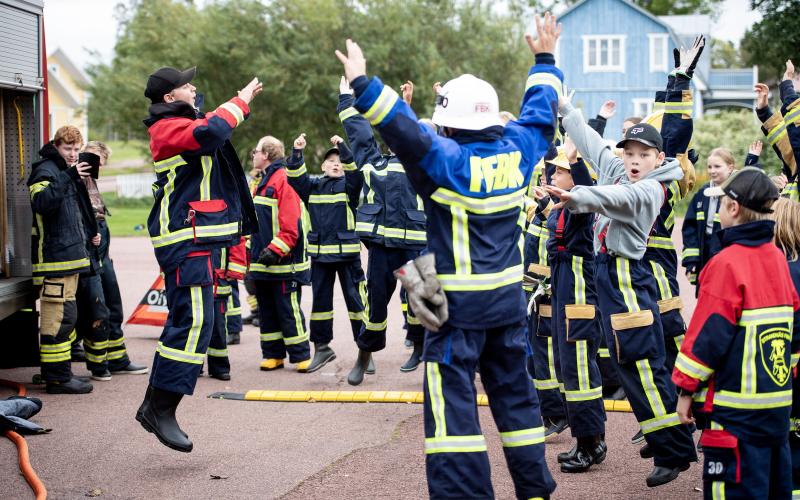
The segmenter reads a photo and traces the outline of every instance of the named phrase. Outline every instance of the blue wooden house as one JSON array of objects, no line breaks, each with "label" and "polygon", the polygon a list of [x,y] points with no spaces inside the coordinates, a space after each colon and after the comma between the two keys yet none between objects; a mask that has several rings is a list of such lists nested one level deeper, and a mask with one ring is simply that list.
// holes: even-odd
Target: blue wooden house
[{"label": "blue wooden house", "polygon": [[701,15],[675,16],[655,16],[628,0],[582,0],[556,16],[565,28],[556,50],[557,63],[564,73],[566,86],[575,92],[572,103],[583,109],[586,118],[594,116],[606,100],[614,100],[617,104],[617,114],[608,122],[606,138],[613,139],[620,135],[623,119],[632,116],[643,117],[650,113],[655,92],[665,88],[667,74],[673,67],[672,49],[680,45],[689,47],[697,34],[704,34],[707,39],[707,46],[693,78],[695,117],[701,117],[706,110],[728,107],[752,108],[754,103],[753,86],[758,77],[757,68],[724,70],[711,69],[710,17]]}]

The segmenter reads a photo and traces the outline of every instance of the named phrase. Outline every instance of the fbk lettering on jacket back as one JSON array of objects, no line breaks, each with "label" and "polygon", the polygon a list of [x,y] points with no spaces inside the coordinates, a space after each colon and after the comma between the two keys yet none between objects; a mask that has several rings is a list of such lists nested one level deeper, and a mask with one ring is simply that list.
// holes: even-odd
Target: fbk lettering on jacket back
[{"label": "fbk lettering on jacket back", "polygon": [[470,156],[470,192],[479,193],[490,193],[497,190],[514,189],[521,188],[526,178],[520,168],[522,154],[518,150],[506,153],[500,153],[486,157]]}]

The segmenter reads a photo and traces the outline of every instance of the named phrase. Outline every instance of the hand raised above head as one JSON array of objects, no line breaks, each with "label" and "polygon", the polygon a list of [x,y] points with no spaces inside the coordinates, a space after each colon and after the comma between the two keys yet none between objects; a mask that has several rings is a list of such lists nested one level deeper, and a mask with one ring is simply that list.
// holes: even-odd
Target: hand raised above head
[{"label": "hand raised above head", "polygon": [[402,95],[403,100],[410,106],[413,100],[414,86],[413,82],[409,80],[405,81],[407,82],[400,86],[400,90]]},{"label": "hand raised above head", "polygon": [[329,139],[330,143],[334,146],[338,146],[339,144],[344,142],[344,139],[338,135],[334,135]]},{"label": "hand raised above head", "polygon": [[306,135],[305,133],[301,133],[295,140],[293,144],[294,149],[299,149],[301,150],[305,148],[307,144],[306,139]]},{"label": "hand raised above head", "polygon": [[340,95],[348,94],[352,96],[353,92],[349,82],[345,76],[341,76],[339,87],[339,91]]},{"label": "hand raised above head", "polygon": [[252,101],[253,98],[262,92],[263,88],[263,84],[255,77],[241,90],[238,93],[238,97],[244,101],[248,104]]},{"label": "hand raised above head", "polygon": [[534,18],[536,23],[537,37],[535,40],[531,34],[525,34],[526,41],[531,51],[534,55],[541,53],[554,53],[557,41],[561,33],[562,27],[560,23],[556,23],[556,18],[550,12],[546,12],[543,19],[538,16]]},{"label": "hand raised above head", "polygon": [[346,79],[350,82],[354,81],[358,77],[366,75],[366,60],[361,49],[358,44],[350,39],[347,39],[346,44],[346,55],[337,49],[335,53],[337,57],[344,67]]},{"label": "hand raised above head", "polygon": [[762,83],[758,83],[754,85],[754,90],[756,94],[757,105],[757,109],[762,109],[768,107],[768,102],[769,90],[768,86]]},{"label": "hand raised above head", "polygon": [[795,75],[795,68],[792,61],[788,59],[785,64],[786,64],[786,69],[783,76],[783,81],[788,80],[790,81],[794,79]]}]

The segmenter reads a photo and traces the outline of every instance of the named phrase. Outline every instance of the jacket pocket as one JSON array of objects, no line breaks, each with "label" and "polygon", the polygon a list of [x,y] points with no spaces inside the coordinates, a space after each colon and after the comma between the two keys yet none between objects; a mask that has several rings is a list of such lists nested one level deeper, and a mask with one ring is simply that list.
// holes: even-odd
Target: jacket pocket
[{"label": "jacket pocket", "polygon": [[727,431],[716,429],[705,429],[699,442],[703,447],[704,458],[703,481],[723,481],[729,483],[739,483],[741,479],[741,468],[740,453],[738,447],[738,438]]},{"label": "jacket pocket", "polygon": [[340,247],[341,253],[359,253],[361,249],[360,246],[360,239],[355,231],[337,231],[337,237]]},{"label": "jacket pocket", "polygon": [[406,215],[405,228],[405,241],[409,243],[418,243],[426,241],[426,216],[424,211],[413,209],[404,210]]},{"label": "jacket pocket", "polygon": [[189,208],[186,221],[191,223],[194,233],[194,242],[199,244],[226,241],[231,240],[233,235],[236,231],[231,231],[223,227],[219,227],[228,223],[228,207],[225,200],[217,199],[216,200],[198,201],[188,202]]},{"label": "jacket pocket", "polygon": [[596,316],[596,309],[594,305],[590,304],[565,304],[566,330],[566,340],[569,342],[575,342],[581,340],[588,340],[595,337],[598,334]]},{"label": "jacket pocket", "polygon": [[654,323],[654,317],[652,311],[648,309],[642,311],[611,314],[610,319],[618,361],[621,365],[657,355],[657,349],[654,336],[651,330]]},{"label": "jacket pocket", "polygon": [[379,219],[380,212],[382,211],[382,204],[368,203],[358,207],[356,217],[356,230],[359,234],[366,235],[373,235],[376,233]]},{"label": "jacket pocket", "polygon": [[211,257],[211,252],[195,252],[189,253],[185,259],[180,263],[176,271],[176,278],[177,286],[181,287],[200,286],[207,286],[213,284],[213,273]]}]

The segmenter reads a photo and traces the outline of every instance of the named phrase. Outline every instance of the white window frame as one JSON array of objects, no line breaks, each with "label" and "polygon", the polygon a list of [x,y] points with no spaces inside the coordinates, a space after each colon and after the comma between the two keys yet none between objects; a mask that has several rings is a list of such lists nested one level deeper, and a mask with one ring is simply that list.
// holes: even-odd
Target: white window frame
[{"label": "white window frame", "polygon": [[654,106],[654,102],[652,98],[632,98],[633,108],[633,116],[644,118],[651,114]]},{"label": "white window frame", "polygon": [[[582,35],[583,45],[583,73],[608,72],[625,72],[626,60],[626,41],[627,35]],[[590,42],[595,42],[595,51],[596,61],[600,61],[600,49],[602,41],[609,41],[609,51],[611,47],[611,42],[619,41],[620,47],[620,59],[618,65],[610,64],[604,66],[598,65],[590,66],[589,61],[589,50]],[[609,63],[611,56],[609,53]]]},{"label": "white window frame", "polygon": [[[668,72],[668,61],[669,35],[666,33],[648,33],[649,45],[649,60],[650,72]],[[663,54],[661,58],[656,58],[656,52],[657,42],[663,45]]]}]

